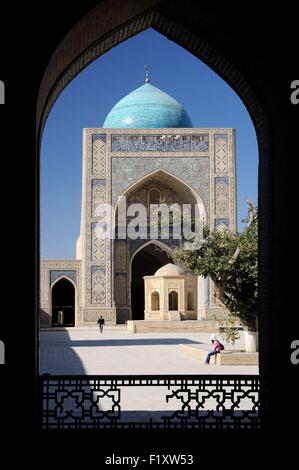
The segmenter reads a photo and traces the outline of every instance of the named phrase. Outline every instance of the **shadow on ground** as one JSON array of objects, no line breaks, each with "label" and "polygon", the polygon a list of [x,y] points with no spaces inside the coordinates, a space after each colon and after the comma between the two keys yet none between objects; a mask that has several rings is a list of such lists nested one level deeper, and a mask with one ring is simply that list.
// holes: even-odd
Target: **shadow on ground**
[{"label": "shadow on ground", "polygon": [[[68,362],[72,364],[76,370],[78,375],[86,375],[86,370],[84,366],[82,361],[78,355],[71,347],[71,341],[69,333],[65,330],[60,329],[60,333],[59,338],[53,341],[53,348],[60,344],[65,344],[69,347],[67,357],[68,355]],[[40,366],[47,360],[46,344],[47,340],[45,341],[40,341],[40,361],[39,372],[44,369]],[[42,329],[39,333],[43,333]],[[51,342],[52,344],[52,339]]]},{"label": "shadow on ground", "polygon": [[[185,338],[139,338],[134,339],[130,338],[126,339],[105,339],[104,335],[98,339],[78,340],[72,340],[69,335],[67,331],[63,331],[59,330],[59,337],[52,339],[51,337],[51,343],[54,347],[55,345],[64,344],[71,348],[76,347],[80,347],[119,346],[136,346],[169,345],[190,344],[199,345],[204,343],[197,341],[192,340]],[[74,355],[74,361],[77,359]],[[43,342],[47,342],[46,338]],[[79,361],[81,360],[77,358]]]},{"label": "shadow on ground", "polygon": [[190,344],[202,344],[200,342],[182,338],[170,338],[152,339],[148,339],[145,338],[141,339],[111,339],[89,340],[81,340],[83,341],[75,340],[71,340],[69,343],[71,347],[84,347],[113,346],[128,346],[165,345]]}]

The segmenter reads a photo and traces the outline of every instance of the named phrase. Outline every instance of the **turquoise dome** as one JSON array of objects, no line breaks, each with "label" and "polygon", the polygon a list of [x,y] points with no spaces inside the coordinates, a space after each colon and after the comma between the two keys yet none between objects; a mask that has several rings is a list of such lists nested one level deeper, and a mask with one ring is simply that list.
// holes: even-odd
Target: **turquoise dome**
[{"label": "turquoise dome", "polygon": [[177,101],[167,94],[149,83],[145,84],[133,91],[118,102],[112,109],[107,116],[102,128],[188,128],[193,127],[190,118],[184,109]]}]

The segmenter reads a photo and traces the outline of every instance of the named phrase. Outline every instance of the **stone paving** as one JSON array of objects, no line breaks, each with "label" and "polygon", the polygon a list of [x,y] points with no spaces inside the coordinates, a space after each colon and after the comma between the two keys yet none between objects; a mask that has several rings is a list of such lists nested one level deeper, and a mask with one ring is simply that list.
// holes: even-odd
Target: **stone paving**
[{"label": "stone paving", "polygon": [[[186,356],[180,351],[179,344],[201,344],[208,349],[210,342],[210,333],[141,333],[137,334],[129,333],[125,327],[105,328],[102,335],[96,327],[82,327],[77,329],[72,328],[57,330],[42,330],[40,336],[40,373],[61,374],[82,374],[97,375],[114,374],[118,375],[127,374],[252,374],[258,374],[258,366],[220,366],[212,365],[208,366],[191,357]],[[235,345],[236,350],[244,346],[243,336]],[[225,342],[220,340],[227,346]]]}]

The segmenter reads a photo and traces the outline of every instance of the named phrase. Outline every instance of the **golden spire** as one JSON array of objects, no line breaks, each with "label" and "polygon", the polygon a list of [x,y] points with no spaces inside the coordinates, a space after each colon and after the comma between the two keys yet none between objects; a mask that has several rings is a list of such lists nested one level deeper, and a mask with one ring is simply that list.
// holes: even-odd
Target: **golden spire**
[{"label": "golden spire", "polygon": [[149,83],[149,71],[148,64],[145,64],[145,72],[146,70],[145,75],[145,83]]}]

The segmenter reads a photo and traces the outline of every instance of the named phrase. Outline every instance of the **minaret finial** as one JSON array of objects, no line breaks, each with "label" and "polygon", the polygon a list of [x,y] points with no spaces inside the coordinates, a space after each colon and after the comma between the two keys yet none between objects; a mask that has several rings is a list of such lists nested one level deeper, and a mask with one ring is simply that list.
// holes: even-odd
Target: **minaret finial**
[{"label": "minaret finial", "polygon": [[145,83],[149,83],[149,71],[148,64],[145,64],[145,72],[146,70],[145,79]]}]

